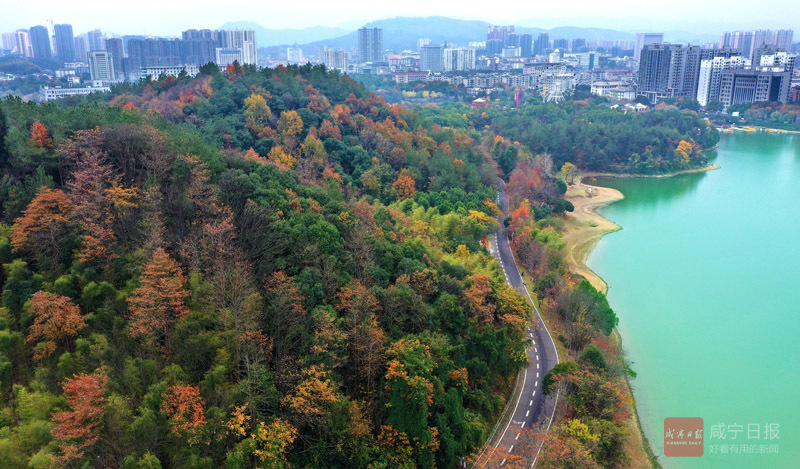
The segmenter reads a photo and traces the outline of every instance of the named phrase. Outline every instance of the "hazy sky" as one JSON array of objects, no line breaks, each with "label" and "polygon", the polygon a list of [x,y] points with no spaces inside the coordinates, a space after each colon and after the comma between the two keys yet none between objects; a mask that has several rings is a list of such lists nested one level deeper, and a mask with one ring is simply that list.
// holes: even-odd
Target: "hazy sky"
[{"label": "hazy sky", "polygon": [[353,29],[368,21],[396,16],[422,16],[439,15],[465,19],[477,19],[498,24],[547,27],[564,26],[594,26],[631,31],[644,30],[682,30],[691,32],[714,33],[728,29],[790,28],[797,30],[800,38],[800,17],[797,0],[726,0],[722,9],[723,0],[654,0],[650,8],[645,0],[578,0],[568,1],[514,0],[496,3],[472,0],[413,0],[391,1],[373,0],[325,1],[265,0],[193,0],[189,1],[159,0],[139,0],[135,2],[43,0],[19,1],[3,0],[6,6],[0,6],[0,31],[5,32],[40,24],[50,26],[50,22],[72,24],[76,34],[97,28],[119,34],[179,35],[182,30],[190,28],[215,28],[227,21],[249,20],[270,28],[300,28],[317,25],[340,26]]}]

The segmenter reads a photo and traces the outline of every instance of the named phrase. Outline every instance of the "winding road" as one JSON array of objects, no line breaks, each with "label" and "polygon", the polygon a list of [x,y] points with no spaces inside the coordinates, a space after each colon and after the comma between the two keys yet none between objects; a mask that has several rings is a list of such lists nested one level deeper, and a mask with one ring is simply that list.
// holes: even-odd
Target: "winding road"
[{"label": "winding road", "polygon": [[[502,431],[493,448],[487,449],[487,453],[492,451],[491,457],[487,457],[476,467],[504,467],[507,461],[514,461],[514,466],[533,467],[541,450],[542,442],[523,445],[520,436],[523,429],[540,426],[549,430],[559,394],[546,396],[542,392],[543,376],[559,362],[558,352],[551,334],[544,323],[522,277],[509,244],[508,231],[501,218],[498,234],[490,243],[489,249],[503,269],[507,282],[520,293],[527,297],[533,308],[535,315],[526,334],[531,341],[527,349],[528,365],[522,376],[521,393],[512,397],[516,400],[511,419]],[[509,210],[504,181],[500,180],[498,186],[500,208],[506,218]]]}]

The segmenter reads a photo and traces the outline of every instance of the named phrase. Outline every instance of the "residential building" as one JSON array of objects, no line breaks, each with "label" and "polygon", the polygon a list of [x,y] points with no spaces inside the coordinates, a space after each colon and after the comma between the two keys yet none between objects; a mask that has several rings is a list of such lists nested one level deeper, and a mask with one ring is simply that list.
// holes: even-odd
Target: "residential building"
[{"label": "residential building", "polygon": [[378,28],[368,28],[364,27],[358,30],[358,37],[359,59],[361,63],[383,62],[383,52],[382,29]]},{"label": "residential building", "polygon": [[327,49],[324,53],[324,65],[329,68],[338,70],[343,73],[345,73],[348,65],[347,50],[339,50]]},{"label": "residential building", "polygon": [[87,34],[82,34],[74,37],[75,56],[75,60],[82,62],[86,62],[89,49]]},{"label": "residential building", "polygon": [[423,71],[428,71],[433,73],[442,72],[444,71],[444,44],[436,45],[429,44],[422,47],[420,51],[420,69]]},{"label": "residential building", "polygon": [[499,40],[502,45],[501,48],[507,44],[507,40],[509,35],[514,34],[514,25],[507,25],[505,26],[489,26],[487,33],[487,42],[493,40]]},{"label": "residential building", "polygon": [[217,31],[218,36],[217,47],[225,49],[240,49],[242,58],[239,62],[243,65],[249,64],[258,65],[257,47],[256,34],[254,30],[250,29],[245,30],[239,29],[223,30]]},{"label": "residential building", "polygon": [[6,50],[11,51],[12,53],[16,52],[16,39],[14,33],[2,33],[2,41],[3,49]]},{"label": "residential building", "polygon": [[424,46],[430,44],[432,42],[430,38],[418,38],[417,41],[417,51],[418,51]]},{"label": "residential building", "polygon": [[520,34],[518,44],[519,45],[522,58],[523,57],[533,57],[533,36],[530,34]]},{"label": "residential building", "polygon": [[449,48],[444,50],[444,72],[457,71],[463,71],[474,70],[476,67],[476,53],[475,49],[467,48]]},{"label": "residential building", "polygon": [[111,52],[105,51],[92,51],[88,53],[88,60],[91,80],[104,83],[117,81],[116,73],[114,67],[114,63]]},{"label": "residential building", "polygon": [[546,54],[548,49],[550,49],[550,44],[549,35],[546,33],[540,33],[537,38],[534,42],[533,47],[533,55],[541,55]]},{"label": "residential building", "polygon": [[48,28],[44,26],[34,26],[29,29],[29,33],[33,52],[33,57],[37,59],[45,59],[50,60],[52,57],[50,38]]},{"label": "residential building", "polygon": [[87,52],[98,50],[105,50],[105,39],[101,30],[97,29],[85,33],[86,35],[88,46]]},{"label": "residential building", "polygon": [[426,81],[431,72],[425,71],[404,71],[402,72],[397,72],[393,73],[393,78],[395,82],[401,84],[405,84],[416,81]]},{"label": "residential building", "polygon": [[634,46],[634,60],[638,62],[640,60],[642,48],[646,45],[657,44],[664,42],[663,38],[664,34],[662,33],[637,33]]},{"label": "residential building", "polygon": [[576,53],[583,52],[586,48],[586,40],[581,38],[577,38],[572,40],[571,52]]},{"label": "residential building", "polygon": [[727,70],[742,69],[749,68],[751,64],[750,60],[740,55],[738,56],[728,57],[720,56],[709,59],[702,60],[698,80],[698,85],[696,98],[701,106],[707,106],[710,101],[720,101],[720,96],[722,72]]},{"label": "residential building", "polygon": [[124,77],[125,71],[123,67],[124,54],[123,39],[121,38],[111,38],[106,40],[106,49],[111,55],[117,80],[121,77]]},{"label": "residential building", "polygon": [[57,52],[57,56],[60,62],[72,62],[76,59],[75,52],[75,47],[72,24],[55,24],[54,29]]},{"label": "residential building", "polygon": [[565,52],[569,50],[569,40],[565,39],[554,39],[553,42],[553,49],[559,49],[563,52]]}]

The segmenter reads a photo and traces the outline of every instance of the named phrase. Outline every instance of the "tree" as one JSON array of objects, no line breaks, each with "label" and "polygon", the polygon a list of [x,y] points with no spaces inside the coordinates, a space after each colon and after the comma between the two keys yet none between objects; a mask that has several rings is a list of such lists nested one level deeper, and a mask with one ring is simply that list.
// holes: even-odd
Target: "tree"
[{"label": "tree", "polygon": [[134,338],[143,339],[146,343],[159,346],[169,354],[169,342],[174,322],[189,314],[185,302],[189,296],[189,292],[185,290],[186,280],[178,264],[168,255],[164,249],[159,247],[153,252],[152,259],[144,268],[140,282],[140,286],[133,290],[127,300],[131,315],[129,327],[129,335]]},{"label": "tree", "polygon": [[493,323],[496,305],[489,299],[492,292],[491,284],[487,275],[480,274],[476,274],[469,277],[471,281],[471,285],[464,290],[467,308],[473,318],[475,318],[483,325]]},{"label": "tree", "polygon": [[76,336],[80,330],[86,327],[85,319],[78,306],[74,305],[68,297],[40,291],[32,296],[28,309],[29,314],[34,317],[34,322],[30,327],[26,341],[31,344],[43,339],[34,350],[34,358],[41,359],[50,356],[59,343],[63,343],[67,339]]},{"label": "tree", "polygon": [[7,134],[8,128],[7,119],[4,111],[0,105],[0,167],[4,167],[8,164],[7,159],[8,158],[6,144],[5,139]]},{"label": "tree", "polygon": [[561,169],[561,173],[567,183],[571,185],[574,181],[576,175],[577,169],[575,165],[569,162],[565,162]]},{"label": "tree", "polygon": [[296,161],[293,156],[285,152],[281,146],[274,146],[270,151],[268,155],[268,159],[279,167],[283,169],[291,169],[294,165]]},{"label": "tree", "polygon": [[53,145],[53,141],[49,134],[47,128],[39,121],[35,121],[31,128],[31,142],[34,146],[45,149],[50,149]]},{"label": "tree", "polygon": [[343,288],[337,296],[337,309],[346,313],[345,319],[348,335],[348,341],[353,381],[369,395],[373,392],[374,384],[379,372],[379,364],[382,357],[385,334],[378,323],[376,313],[380,307],[378,300],[365,286],[358,281],[354,281],[348,286]]},{"label": "tree", "polygon": [[399,200],[405,199],[410,197],[416,192],[415,185],[415,181],[411,174],[407,169],[403,169],[397,179],[393,184],[393,186],[397,191]]},{"label": "tree", "polygon": [[717,100],[713,100],[708,103],[705,107],[706,112],[717,113],[722,112],[724,109],[724,105],[721,101]]},{"label": "tree", "polygon": [[41,258],[57,266],[61,259],[61,246],[74,210],[74,207],[65,193],[59,189],[49,189],[42,186],[21,216],[15,220],[11,234],[11,244],[14,251],[18,251],[28,247]]},{"label": "tree", "polygon": [[247,117],[247,123],[246,127],[255,135],[260,134],[269,123],[269,122],[272,117],[272,113],[264,97],[260,94],[252,93],[244,102],[245,108],[244,113]]},{"label": "tree", "polygon": [[162,411],[168,418],[171,431],[180,438],[187,431],[195,429],[202,425],[205,421],[205,402],[200,393],[199,387],[191,385],[182,385],[178,384],[170,387],[166,392],[161,407]]},{"label": "tree", "polygon": [[80,374],[66,380],[63,389],[69,410],[60,411],[55,413],[52,418],[55,424],[51,432],[61,451],[61,455],[57,457],[57,461],[65,462],[81,458],[89,447],[98,441],[105,412],[105,391],[108,380],[108,376],[103,372],[97,371],[91,375]]}]

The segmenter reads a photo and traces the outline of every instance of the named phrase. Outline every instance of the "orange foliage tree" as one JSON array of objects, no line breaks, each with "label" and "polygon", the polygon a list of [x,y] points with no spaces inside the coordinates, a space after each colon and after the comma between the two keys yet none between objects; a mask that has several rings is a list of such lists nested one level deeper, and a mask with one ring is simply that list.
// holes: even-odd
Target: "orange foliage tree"
[{"label": "orange foliage tree", "polygon": [[87,326],[79,307],[72,303],[68,297],[42,291],[38,291],[32,296],[28,311],[34,318],[34,322],[30,327],[26,340],[29,344],[44,339],[34,350],[34,358],[39,359],[48,357],[55,351],[58,344],[69,338],[76,336],[80,330]]},{"label": "orange foliage tree", "polygon": [[492,290],[488,276],[480,274],[476,274],[468,277],[472,282],[472,285],[464,290],[464,294],[468,309],[472,315],[478,319],[481,324],[488,324],[493,322],[495,309],[495,304],[493,304],[490,297]]},{"label": "orange foliage tree", "polygon": [[11,233],[11,243],[13,250],[19,252],[28,246],[37,255],[51,259],[53,263],[57,263],[61,256],[61,242],[65,234],[67,226],[71,218],[74,207],[65,193],[59,189],[49,189],[42,186],[24,211],[22,216],[15,220]]},{"label": "orange foliage tree", "polygon": [[399,199],[405,199],[410,197],[414,194],[416,190],[415,185],[415,181],[411,174],[407,169],[403,169],[397,179],[393,184],[393,187],[397,190]]},{"label": "orange foliage tree", "polygon": [[48,132],[47,128],[40,122],[36,120],[31,128],[31,141],[33,145],[40,148],[49,149],[53,147],[53,141]]},{"label": "orange foliage tree", "polygon": [[145,266],[140,282],[140,286],[133,291],[127,300],[130,309],[131,317],[129,328],[129,335],[134,338],[141,338],[149,343],[165,346],[168,353],[169,347],[169,338],[175,321],[185,316],[188,312],[185,302],[190,293],[184,289],[186,280],[177,262],[170,257],[163,248],[158,247],[153,253],[151,262]]},{"label": "orange foliage tree", "polygon": [[105,392],[108,381],[108,376],[99,370],[92,374],[81,374],[67,379],[63,387],[64,394],[69,409],[57,412],[53,415],[54,426],[51,432],[61,451],[61,455],[56,458],[56,462],[64,463],[68,461],[81,458],[86,450],[98,440],[105,413]]},{"label": "orange foliage tree", "polygon": [[205,402],[200,393],[199,387],[191,385],[173,385],[167,390],[162,403],[162,412],[167,416],[171,430],[178,437],[182,436],[185,431],[194,429],[202,425],[205,421]]}]

